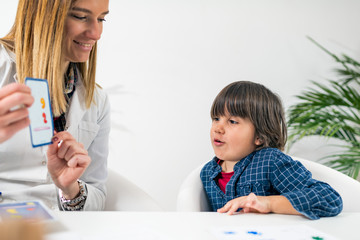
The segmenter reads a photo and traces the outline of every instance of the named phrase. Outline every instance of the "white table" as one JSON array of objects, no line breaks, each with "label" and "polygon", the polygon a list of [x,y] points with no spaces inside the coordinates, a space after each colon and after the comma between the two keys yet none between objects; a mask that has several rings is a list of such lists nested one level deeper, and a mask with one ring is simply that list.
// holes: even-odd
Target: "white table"
[{"label": "white table", "polygon": [[[118,233],[126,231],[130,232],[132,231],[141,236],[141,231],[150,237],[146,239],[207,239],[207,240],[216,239],[214,234],[209,230],[221,226],[234,226],[234,227],[247,225],[266,226],[307,225],[341,240],[360,239],[360,212],[356,213],[342,213],[336,217],[326,218],[322,218],[319,220],[309,220],[301,216],[270,214],[241,214],[230,216],[223,214],[208,212],[57,212],[56,214],[59,223],[52,225],[49,229],[50,236],[55,236],[68,233],[77,234],[83,239],[87,239],[91,236],[95,239],[107,240],[108,239],[117,239]],[[152,233],[162,235],[159,238],[152,236]],[[122,236],[123,239],[127,237]]]}]

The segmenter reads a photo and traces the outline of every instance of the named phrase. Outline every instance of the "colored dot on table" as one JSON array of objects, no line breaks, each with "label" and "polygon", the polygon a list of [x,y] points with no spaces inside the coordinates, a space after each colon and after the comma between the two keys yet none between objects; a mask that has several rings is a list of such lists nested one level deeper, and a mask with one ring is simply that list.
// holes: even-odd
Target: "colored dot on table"
[{"label": "colored dot on table", "polygon": [[324,238],[316,236],[313,236],[312,239],[317,240],[324,240]]},{"label": "colored dot on table", "polygon": [[246,233],[253,235],[261,235],[261,233],[256,231],[249,231]]}]

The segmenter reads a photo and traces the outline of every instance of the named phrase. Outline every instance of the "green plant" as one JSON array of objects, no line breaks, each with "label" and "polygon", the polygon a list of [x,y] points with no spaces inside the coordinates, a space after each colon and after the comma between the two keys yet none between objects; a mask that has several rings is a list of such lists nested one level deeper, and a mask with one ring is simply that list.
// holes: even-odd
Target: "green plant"
[{"label": "green plant", "polygon": [[341,147],[341,151],[335,153],[331,153],[323,158],[325,164],[346,174],[354,178],[358,178],[360,167],[360,98],[359,92],[360,88],[360,63],[344,54],[339,57],[329,51],[312,39],[308,38],[333,58],[336,62],[340,64],[340,67],[335,69],[339,79],[335,80],[329,80],[328,85],[329,86],[312,81],[313,86],[300,95],[296,96],[300,101],[289,108],[288,115],[289,140],[290,146],[294,143],[306,136],[322,136],[326,138],[334,138],[342,141]]}]

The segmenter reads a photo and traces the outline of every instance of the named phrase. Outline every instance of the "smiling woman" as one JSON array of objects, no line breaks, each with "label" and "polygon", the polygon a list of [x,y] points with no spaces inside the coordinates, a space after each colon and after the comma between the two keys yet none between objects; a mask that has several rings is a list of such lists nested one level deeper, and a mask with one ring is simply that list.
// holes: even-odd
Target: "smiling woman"
[{"label": "smiling woman", "polygon": [[83,1],[77,1],[71,9],[70,8],[69,15],[65,22],[65,30],[67,33],[64,38],[64,58],[68,65],[69,62],[83,62],[87,60],[91,51],[93,47],[100,38],[102,33],[103,27],[103,22],[105,21],[105,17],[109,12],[104,10],[103,6],[99,5],[97,1]]},{"label": "smiling woman", "polygon": [[[12,93],[9,89],[20,89],[24,93],[29,94],[28,90],[22,88],[25,77],[48,79],[55,131],[51,145],[35,149],[31,147],[29,132],[25,129],[17,128],[17,134],[7,137],[7,141],[0,146],[1,163],[0,172],[0,182],[3,201],[16,201],[34,199],[41,199],[51,208],[56,209],[60,201],[60,210],[103,210],[106,194],[105,184],[107,173],[108,138],[110,129],[110,110],[108,98],[104,91],[96,85],[95,80],[97,42],[101,37],[105,17],[109,12],[109,0],[40,0],[36,1],[28,0],[19,0],[15,23],[9,33],[5,37],[0,39],[0,69],[5,69],[0,75],[0,108],[4,106],[1,102]],[[20,111],[26,115],[27,109],[33,104],[29,99]],[[0,109],[0,118],[13,113],[7,109]],[[4,87],[11,83],[12,88]]]}]

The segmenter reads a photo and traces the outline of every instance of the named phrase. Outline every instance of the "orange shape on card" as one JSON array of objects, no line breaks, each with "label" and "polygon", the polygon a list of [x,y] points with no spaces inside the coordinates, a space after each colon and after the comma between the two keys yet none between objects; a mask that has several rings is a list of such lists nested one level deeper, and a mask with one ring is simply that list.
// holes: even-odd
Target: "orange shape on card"
[{"label": "orange shape on card", "polygon": [[41,98],[40,101],[42,104],[42,109],[46,108],[45,107],[45,102],[44,98]]}]

